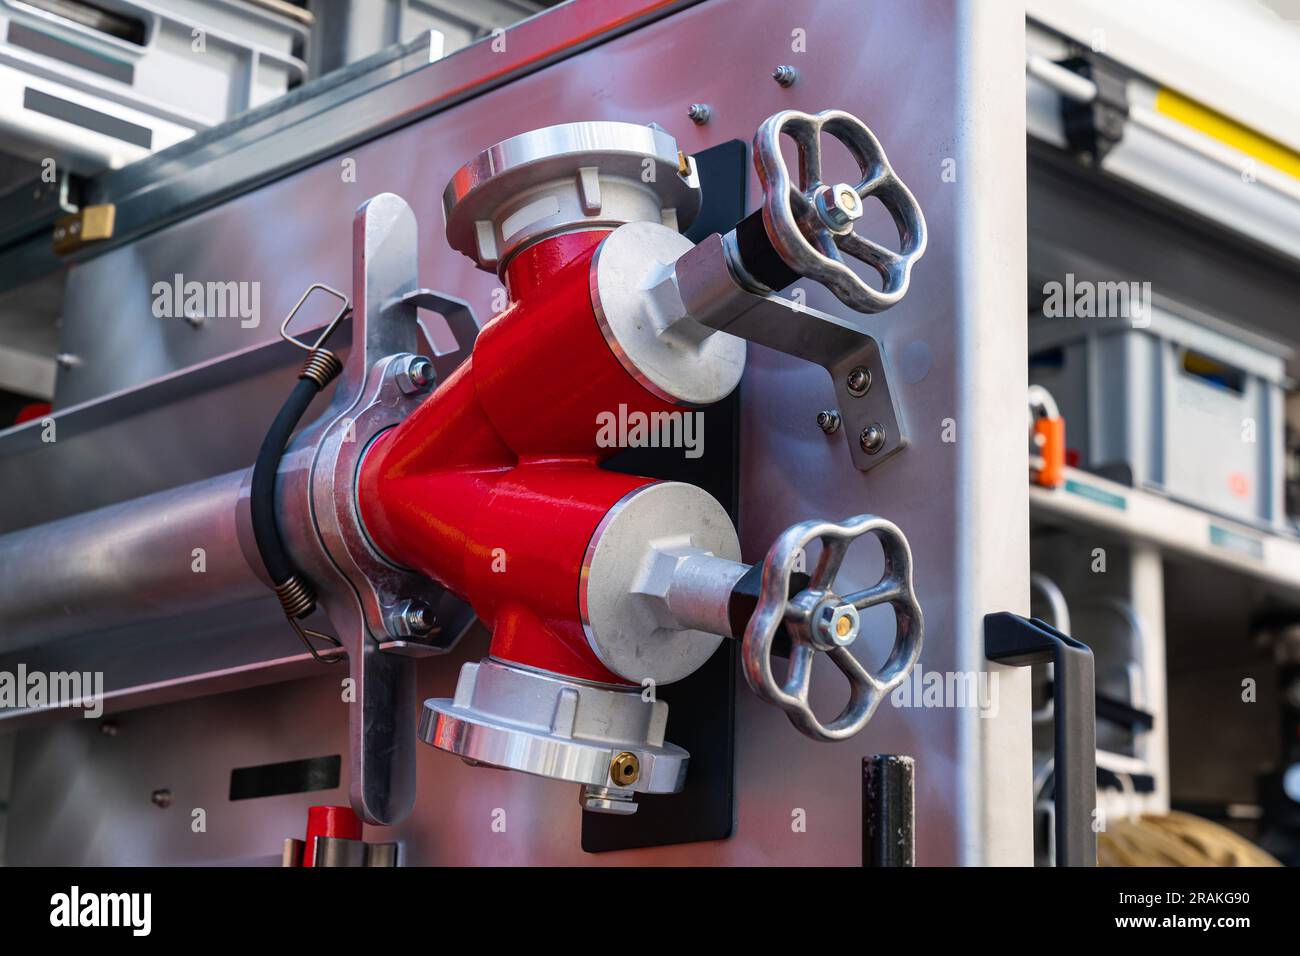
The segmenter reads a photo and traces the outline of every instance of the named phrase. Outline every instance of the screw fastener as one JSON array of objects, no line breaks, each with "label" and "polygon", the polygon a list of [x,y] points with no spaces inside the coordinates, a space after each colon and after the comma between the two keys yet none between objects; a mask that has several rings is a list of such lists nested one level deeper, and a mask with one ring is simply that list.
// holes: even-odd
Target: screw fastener
[{"label": "screw fastener", "polygon": [[432,630],[435,622],[433,610],[424,602],[412,601],[405,609],[402,614],[403,622],[413,636],[427,633]]},{"label": "screw fastener", "polygon": [[711,116],[711,109],[707,104],[699,103],[695,103],[690,106],[687,112],[688,118],[697,125],[703,125],[707,123]]},{"label": "screw fastener", "polygon": [[170,806],[173,801],[173,796],[171,790],[163,788],[153,791],[151,795],[151,802],[156,806],[164,809]]},{"label": "screw fastener", "polygon": [[864,211],[861,200],[854,187],[846,183],[839,183],[832,186],[821,188],[815,195],[814,204],[819,216],[827,227],[837,234],[846,234],[851,231],[853,223],[862,217]]},{"label": "screw fastener", "polygon": [[860,617],[856,609],[852,604],[834,605],[826,604],[821,610],[815,625],[819,642],[827,649],[835,647],[847,647],[854,643],[860,632]]},{"label": "screw fastener", "polygon": [[841,422],[841,417],[838,411],[833,409],[820,411],[816,419],[818,427],[826,434],[829,435],[834,433],[839,429]]},{"label": "screw fastener", "polygon": [[798,78],[798,73],[797,69],[790,65],[783,64],[776,67],[771,74],[773,79],[783,88],[788,88],[794,84]]},{"label": "screw fastener", "polygon": [[872,382],[872,372],[864,366],[858,366],[850,371],[846,381],[847,388],[852,395],[860,397],[870,389]]},{"label": "screw fastener", "polygon": [[395,373],[398,385],[403,394],[412,395],[425,391],[434,384],[436,377],[436,372],[432,363],[428,358],[417,355]]},{"label": "screw fastener", "polygon": [[428,359],[420,358],[413,363],[409,371],[410,377],[415,384],[423,388],[433,382],[435,375],[433,365]]},{"label": "screw fastener", "polygon": [[863,430],[860,437],[860,445],[863,451],[870,455],[874,455],[882,449],[886,441],[886,434],[883,426],[878,423],[873,423]]}]

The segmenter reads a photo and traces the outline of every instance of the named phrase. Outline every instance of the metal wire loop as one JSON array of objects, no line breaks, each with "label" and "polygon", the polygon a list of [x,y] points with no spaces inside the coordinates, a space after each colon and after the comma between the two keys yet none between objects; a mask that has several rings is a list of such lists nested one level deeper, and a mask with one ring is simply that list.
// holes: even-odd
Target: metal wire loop
[{"label": "metal wire loop", "polygon": [[[306,290],[283,321],[280,330],[281,337],[286,341],[309,352],[318,351],[352,310],[349,298],[343,293],[322,283],[313,283]],[[310,345],[288,333],[288,326],[310,296],[316,289],[325,292],[339,300],[342,304],[338,312],[321,333],[314,345]]]}]

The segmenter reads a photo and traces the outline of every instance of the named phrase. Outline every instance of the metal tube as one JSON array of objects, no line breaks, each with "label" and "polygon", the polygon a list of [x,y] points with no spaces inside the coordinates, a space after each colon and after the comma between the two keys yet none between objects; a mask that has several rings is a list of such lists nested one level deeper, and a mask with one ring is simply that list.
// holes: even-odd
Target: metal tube
[{"label": "metal tube", "polygon": [[245,473],[240,471],[0,536],[0,652],[32,644],[210,608],[262,596],[267,588],[250,566],[241,547],[238,528],[238,505]]},{"label": "metal tube", "polygon": [[1039,54],[1029,54],[1026,60],[1026,73],[1041,81],[1066,98],[1082,103],[1089,103],[1096,99],[1098,94],[1096,84],[1091,80]]},{"label": "metal tube", "polygon": [[864,866],[915,867],[915,760],[911,756],[879,755],[864,757],[862,761],[862,856]]},{"label": "metal tube", "polygon": [[750,568],[745,564],[706,554],[688,556],[675,567],[666,595],[666,601],[668,608],[681,627],[729,637],[740,637],[731,633],[730,600],[732,590]]}]

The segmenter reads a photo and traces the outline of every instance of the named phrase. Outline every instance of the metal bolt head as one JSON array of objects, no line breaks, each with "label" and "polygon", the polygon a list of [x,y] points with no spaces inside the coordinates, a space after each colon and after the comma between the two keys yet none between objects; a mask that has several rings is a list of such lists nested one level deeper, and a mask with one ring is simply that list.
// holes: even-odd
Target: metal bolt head
[{"label": "metal bolt head", "polygon": [[858,366],[851,370],[846,379],[846,386],[851,394],[855,396],[862,396],[870,389],[872,382],[872,372],[864,366]]},{"label": "metal bolt head", "polygon": [[818,644],[826,649],[837,647],[848,647],[856,640],[860,632],[860,619],[857,609],[851,604],[839,604],[827,602],[818,611],[814,629]]},{"label": "metal bolt head", "polygon": [[428,358],[421,356],[415,356],[396,372],[397,385],[405,395],[412,395],[425,391],[434,384],[436,374],[433,364]]},{"label": "metal bolt head", "polygon": [[423,388],[434,382],[435,374],[432,362],[426,358],[420,356],[411,366],[408,373],[414,384]]},{"label": "metal bolt head", "polygon": [[869,454],[875,454],[882,449],[886,441],[886,434],[883,426],[878,423],[873,423],[863,430],[860,436],[860,445],[863,451]]},{"label": "metal bolt head", "polygon": [[825,434],[829,435],[835,432],[839,429],[841,422],[841,417],[838,411],[833,409],[819,411],[816,421],[819,427]]},{"label": "metal bolt head", "polygon": [[612,759],[609,770],[609,777],[617,787],[628,787],[635,783],[639,777],[640,768],[638,756],[629,752],[621,752]]},{"label": "metal bolt head", "polygon": [[794,84],[798,77],[798,71],[792,66],[783,64],[776,67],[772,73],[772,77],[782,88],[788,88]]},{"label": "metal bolt head", "polygon": [[814,205],[824,224],[835,233],[842,234],[850,232],[854,222],[861,218],[864,212],[863,204],[854,187],[846,182],[837,184],[819,189],[814,198]]},{"label": "metal bolt head", "polygon": [[411,635],[419,635],[426,634],[433,629],[435,622],[435,616],[433,610],[425,603],[418,601],[413,601],[408,603],[402,614],[402,622]]},{"label": "metal bolt head", "polygon": [[699,103],[695,103],[688,108],[687,115],[690,120],[697,125],[703,125],[707,123],[711,116],[711,109],[707,104]]},{"label": "metal bolt head", "polygon": [[173,801],[173,797],[172,793],[169,789],[162,788],[153,791],[151,795],[151,802],[156,806],[164,809],[170,806]]}]

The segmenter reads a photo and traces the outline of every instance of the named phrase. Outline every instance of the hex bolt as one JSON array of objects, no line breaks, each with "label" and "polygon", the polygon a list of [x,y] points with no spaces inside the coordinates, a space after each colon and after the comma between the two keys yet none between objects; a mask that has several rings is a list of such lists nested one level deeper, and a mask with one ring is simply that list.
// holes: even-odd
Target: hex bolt
[{"label": "hex bolt", "polygon": [[851,231],[853,223],[862,217],[864,210],[861,200],[852,184],[839,183],[834,185],[820,189],[816,194],[814,202],[818,215],[827,226],[838,234],[845,234]]},{"label": "hex bolt", "polygon": [[434,382],[436,378],[436,372],[432,363],[429,359],[422,356],[417,356],[409,361],[404,368],[399,370],[396,376],[399,387],[404,394],[411,395],[426,391]]},{"label": "hex bolt", "polygon": [[847,388],[852,395],[859,397],[866,394],[872,383],[872,372],[864,366],[857,366],[849,372],[846,382]]},{"label": "hex bolt", "polygon": [[707,123],[711,116],[711,109],[707,104],[699,103],[695,103],[688,108],[687,115],[690,120],[697,125],[703,125]]},{"label": "hex bolt", "polygon": [[152,791],[151,802],[156,806],[163,809],[167,808],[172,805],[173,799],[172,793],[169,789],[163,788]]},{"label": "hex bolt", "polygon": [[834,208],[838,209],[851,222],[861,218],[864,212],[861,199],[852,185],[845,183],[839,183],[832,187],[831,192]]},{"label": "hex bolt", "polygon": [[435,622],[435,616],[433,610],[425,603],[418,601],[411,601],[403,612],[402,619],[405,626],[414,635],[426,634],[433,629]]},{"label": "hex bolt", "polygon": [[826,647],[848,647],[856,640],[860,631],[860,617],[855,607],[851,603],[835,606],[827,604],[820,611],[816,624],[819,637]]},{"label": "hex bolt", "polygon": [[873,423],[863,430],[860,437],[860,445],[863,451],[870,455],[878,453],[883,447],[886,441],[886,433],[881,423]]},{"label": "hex bolt", "polygon": [[816,419],[818,427],[827,435],[833,434],[839,429],[841,422],[841,417],[839,411],[832,409],[828,409],[819,412]]},{"label": "hex bolt", "polygon": [[426,387],[433,382],[435,374],[432,362],[426,358],[421,357],[411,364],[409,374],[413,382],[422,388]]},{"label": "hex bolt", "polygon": [[776,67],[771,74],[773,79],[783,88],[788,88],[792,86],[798,78],[798,72],[796,68],[790,65],[783,64]]}]

